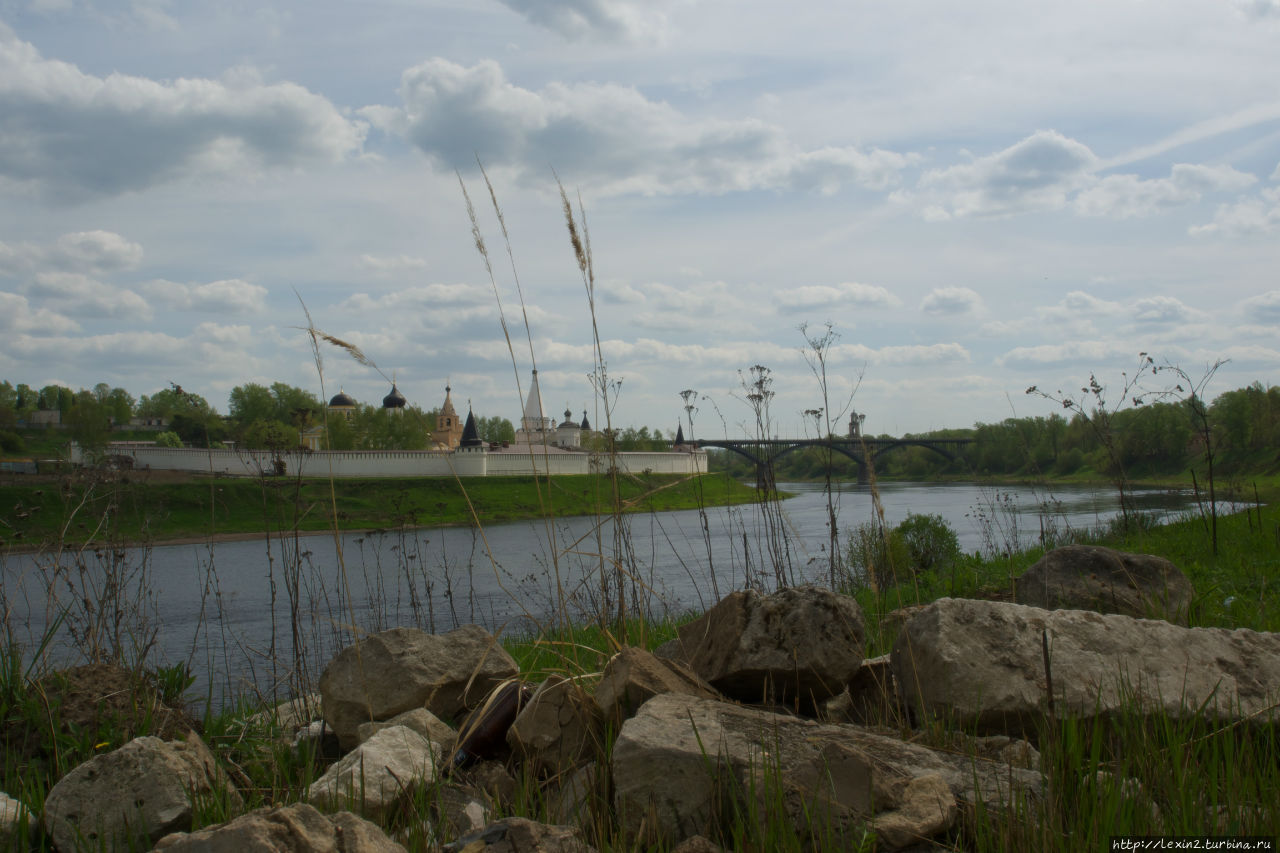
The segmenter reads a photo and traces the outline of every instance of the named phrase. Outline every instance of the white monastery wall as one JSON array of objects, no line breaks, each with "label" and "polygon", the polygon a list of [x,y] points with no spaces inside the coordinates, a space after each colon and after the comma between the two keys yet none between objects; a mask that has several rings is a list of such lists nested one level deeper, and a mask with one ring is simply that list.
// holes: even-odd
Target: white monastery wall
[{"label": "white monastery wall", "polygon": [[[333,477],[500,476],[530,475],[535,472],[546,475],[582,474],[605,471],[609,463],[603,455],[583,453],[493,453],[463,450],[456,452],[426,451],[294,451],[280,454],[286,476]],[[174,448],[114,445],[109,448],[111,455],[131,458],[135,469],[172,470],[254,477],[275,472],[275,455],[263,450]],[[707,454],[702,450],[683,452],[625,452],[616,455],[619,470],[625,473],[695,474],[707,472]],[[85,462],[78,446],[72,445],[72,462]]]}]

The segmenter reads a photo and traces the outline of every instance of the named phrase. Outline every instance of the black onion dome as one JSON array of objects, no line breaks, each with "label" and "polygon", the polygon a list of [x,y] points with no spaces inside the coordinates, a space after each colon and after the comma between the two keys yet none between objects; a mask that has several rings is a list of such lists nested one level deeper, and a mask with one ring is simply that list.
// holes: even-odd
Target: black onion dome
[{"label": "black onion dome", "polygon": [[383,399],[383,409],[394,408],[402,408],[406,406],[407,400],[394,383],[390,393]]},{"label": "black onion dome", "polygon": [[331,399],[329,403],[329,407],[356,407],[358,402],[343,391],[341,391]]},{"label": "black onion dome", "polygon": [[584,415],[580,425],[580,430],[587,431],[591,430],[591,427],[587,417],[587,413],[584,408]]}]

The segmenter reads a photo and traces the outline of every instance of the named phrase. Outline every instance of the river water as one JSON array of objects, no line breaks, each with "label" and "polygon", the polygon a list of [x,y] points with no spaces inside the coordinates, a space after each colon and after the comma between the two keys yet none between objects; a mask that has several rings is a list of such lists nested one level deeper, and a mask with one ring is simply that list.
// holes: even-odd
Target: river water
[{"label": "river water", "polygon": [[[343,535],[340,552],[332,534],[264,536],[256,540],[95,552],[0,557],[3,585],[0,601],[8,626],[30,655],[59,613],[57,639],[45,650],[51,662],[74,662],[76,648],[119,649],[129,661],[145,650],[150,662],[188,662],[197,676],[194,692],[221,698],[246,692],[283,693],[312,682],[332,653],[358,635],[403,625],[441,632],[472,621],[498,632],[530,634],[560,613],[581,620],[616,602],[619,577],[627,600],[652,618],[704,609],[725,593],[750,585],[772,589],[777,565],[789,582],[822,582],[830,571],[827,499],[820,484],[780,484],[797,495],[769,509],[743,506],[625,516],[619,531],[610,520],[581,517],[487,525],[483,530],[444,528]],[[963,550],[995,553],[1104,524],[1119,511],[1115,492],[1085,487],[1055,487],[1051,493],[1027,487],[986,487],[970,484],[880,483],[878,490],[886,524],[893,527],[911,512],[940,515],[956,530]],[[875,512],[870,487],[843,483],[834,497],[839,541],[856,526],[874,520]],[[1184,512],[1192,501],[1189,493],[1138,491],[1136,501],[1143,511],[1165,514]]]}]

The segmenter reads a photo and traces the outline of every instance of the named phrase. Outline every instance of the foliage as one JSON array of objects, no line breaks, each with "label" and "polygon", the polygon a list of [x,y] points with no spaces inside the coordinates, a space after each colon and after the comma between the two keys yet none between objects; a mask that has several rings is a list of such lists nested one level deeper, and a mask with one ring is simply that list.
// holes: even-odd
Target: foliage
[{"label": "foliage", "polygon": [[961,554],[956,532],[942,516],[935,514],[923,514],[909,513],[904,521],[894,528],[893,535],[900,537],[905,547],[910,566],[914,572],[938,572],[948,569],[959,559]]},{"label": "foliage", "polygon": [[170,430],[160,432],[156,435],[155,440],[156,445],[160,447],[173,448],[179,448],[183,446],[182,438],[176,433]]},{"label": "foliage", "polygon": [[15,432],[8,430],[0,430],[0,451],[7,453],[21,453],[25,451],[26,447],[25,443],[20,435]]}]

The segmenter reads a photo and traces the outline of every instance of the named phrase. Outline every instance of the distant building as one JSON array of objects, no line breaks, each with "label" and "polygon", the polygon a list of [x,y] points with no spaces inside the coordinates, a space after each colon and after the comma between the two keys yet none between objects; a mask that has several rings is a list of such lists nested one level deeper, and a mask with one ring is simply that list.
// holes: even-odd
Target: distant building
[{"label": "distant building", "polygon": [[348,421],[353,418],[357,408],[357,401],[340,389],[340,392],[331,399],[327,407],[328,412],[343,415]]},{"label": "distant building", "polygon": [[458,448],[463,434],[463,426],[460,422],[456,411],[451,400],[451,386],[446,384],[446,397],[437,417],[437,426],[432,435],[432,449],[443,450],[452,450]]},{"label": "distant building", "polygon": [[407,400],[404,396],[398,389],[394,380],[393,385],[389,394],[383,398],[383,402],[382,407],[384,412],[388,414],[401,415],[404,409],[407,404]]}]

